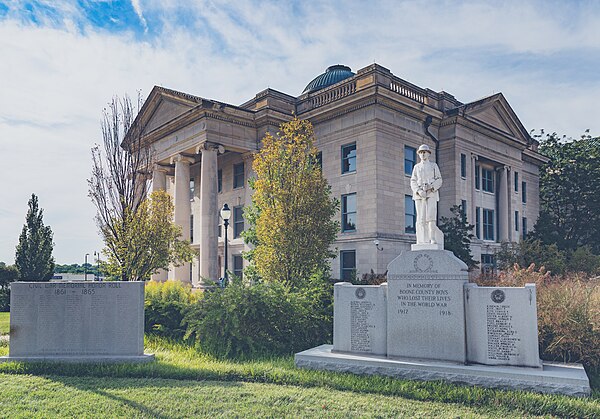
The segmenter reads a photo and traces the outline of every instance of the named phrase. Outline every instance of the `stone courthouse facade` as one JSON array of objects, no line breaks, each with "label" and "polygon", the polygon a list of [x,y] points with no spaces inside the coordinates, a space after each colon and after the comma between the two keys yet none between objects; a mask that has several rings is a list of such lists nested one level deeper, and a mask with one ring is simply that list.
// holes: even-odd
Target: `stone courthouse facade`
[{"label": "stone courthouse facade", "polygon": [[215,279],[223,275],[224,233],[218,210],[226,203],[232,208],[228,238],[230,270],[239,275],[245,263],[240,254],[248,249],[239,234],[247,227],[242,210],[252,202],[247,180],[253,175],[252,162],[267,131],[276,132],[280,124],[291,119],[294,114],[313,123],[324,175],[332,186],[332,194],[341,201],[339,219],[342,227],[335,244],[337,256],[332,263],[333,277],[347,279],[353,275],[374,271],[382,274],[392,259],[415,242],[415,210],[409,183],[413,165],[417,162],[416,148],[426,143],[434,152],[431,158],[439,164],[444,183],[440,192],[439,215],[448,216],[453,205],[463,205],[469,222],[476,226],[476,237],[472,244],[473,256],[485,266],[494,264],[494,255],[502,241],[519,241],[532,228],[538,216],[539,204],[538,169],[545,159],[537,151],[537,142],[530,137],[503,95],[499,93],[470,103],[462,103],[449,94],[419,87],[399,78],[380,65],[372,64],[354,73],[347,67],[336,64],[314,79],[300,96],[293,96],[268,88],[246,102],[237,106],[155,86],[136,119],[148,144],[154,148],[157,163],[154,167],[152,189],[165,189],[174,197],[176,222],[199,253],[198,261],[155,275],[154,280],[175,279],[201,285],[203,278]]}]

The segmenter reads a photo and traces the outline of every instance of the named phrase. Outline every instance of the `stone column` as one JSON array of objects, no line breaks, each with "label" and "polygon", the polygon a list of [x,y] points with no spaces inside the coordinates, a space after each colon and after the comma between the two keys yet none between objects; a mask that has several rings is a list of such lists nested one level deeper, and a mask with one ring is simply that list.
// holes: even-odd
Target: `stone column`
[{"label": "stone column", "polygon": [[[161,190],[166,192],[166,183],[167,179],[166,177],[167,169],[157,165],[153,171],[152,184],[152,190],[153,192]],[[161,268],[157,273],[152,275],[151,279],[154,281],[165,282],[168,278],[168,271]]]},{"label": "stone column", "polygon": [[213,280],[217,280],[219,276],[218,267],[218,242],[217,231],[219,212],[217,197],[218,193],[217,174],[217,159],[218,147],[212,144],[204,143],[201,149],[200,201],[200,262],[200,276],[202,281],[207,285]]},{"label": "stone column", "polygon": [[[175,208],[174,213],[174,220],[177,225],[181,227],[182,231],[181,239],[190,240],[190,217],[191,213],[190,194],[190,165],[194,160],[191,158],[180,155],[177,155],[171,159],[175,164],[175,176],[174,199]],[[180,266],[171,268],[169,272],[169,279],[174,279],[186,283],[191,283],[190,278],[190,263],[185,263]]]},{"label": "stone column", "polygon": [[499,171],[498,211],[499,211],[498,217],[499,223],[499,241],[509,241],[508,200],[508,170],[506,166],[503,166]]}]

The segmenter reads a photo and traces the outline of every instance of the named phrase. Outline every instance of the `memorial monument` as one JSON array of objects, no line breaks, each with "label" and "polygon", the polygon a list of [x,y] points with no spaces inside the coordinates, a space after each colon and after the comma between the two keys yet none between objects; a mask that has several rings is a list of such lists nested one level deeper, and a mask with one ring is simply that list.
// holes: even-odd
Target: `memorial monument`
[{"label": "memorial monument", "polygon": [[154,360],[154,355],[144,354],[144,282],[106,282],[63,281],[59,282],[15,282],[11,284],[11,304],[9,356],[0,357],[0,361],[37,362],[148,362]]},{"label": "memorial monument", "polygon": [[422,380],[444,380],[466,384],[582,396],[591,394],[588,377],[580,364],[545,363],[539,359],[535,284],[528,284],[524,287],[481,287],[468,282],[468,267],[451,252],[443,249],[443,234],[436,225],[437,205],[442,179],[437,164],[429,161],[431,150],[424,144],[418,151],[421,161],[414,168],[410,182],[417,212],[417,243],[396,257],[388,266],[387,283],[375,286],[356,286],[345,282],[334,284],[334,345],[323,345],[296,354],[295,363],[299,367],[368,374],[375,374]]}]

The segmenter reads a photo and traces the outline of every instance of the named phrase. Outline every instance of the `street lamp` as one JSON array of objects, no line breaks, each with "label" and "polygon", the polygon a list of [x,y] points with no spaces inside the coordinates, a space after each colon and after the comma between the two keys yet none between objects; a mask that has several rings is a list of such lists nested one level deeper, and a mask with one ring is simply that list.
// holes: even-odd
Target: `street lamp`
[{"label": "street lamp", "polygon": [[84,272],[84,280],[88,281],[87,280],[87,262],[89,254],[87,252],[85,255]]},{"label": "street lamp", "polygon": [[229,220],[231,216],[231,211],[226,202],[220,211],[220,215],[224,222],[225,231],[224,236],[224,276],[222,284],[223,288],[226,284],[228,279],[228,272],[227,274],[228,266],[228,230]]}]

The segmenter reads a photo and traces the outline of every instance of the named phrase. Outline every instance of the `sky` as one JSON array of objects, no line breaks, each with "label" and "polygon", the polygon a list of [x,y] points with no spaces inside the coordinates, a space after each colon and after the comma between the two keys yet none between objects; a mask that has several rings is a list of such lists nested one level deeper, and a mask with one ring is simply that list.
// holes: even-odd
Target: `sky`
[{"label": "sky", "polygon": [[83,263],[85,254],[103,249],[94,219],[95,209],[88,196],[87,180],[91,171],[91,146],[101,142],[100,122],[103,110],[114,95],[147,96],[155,84],[214,100],[239,105],[268,87],[297,96],[311,80],[333,64],[346,64],[354,71],[375,62],[391,70],[397,76],[422,87],[449,92],[463,103],[502,91],[527,130],[543,130],[577,138],[588,128],[593,136],[600,136],[600,1],[427,1],[375,0],[231,1],[158,0],[0,1],[0,260],[11,264],[32,192],[36,194],[44,211],[44,222],[54,230],[54,256],[57,263]]}]

